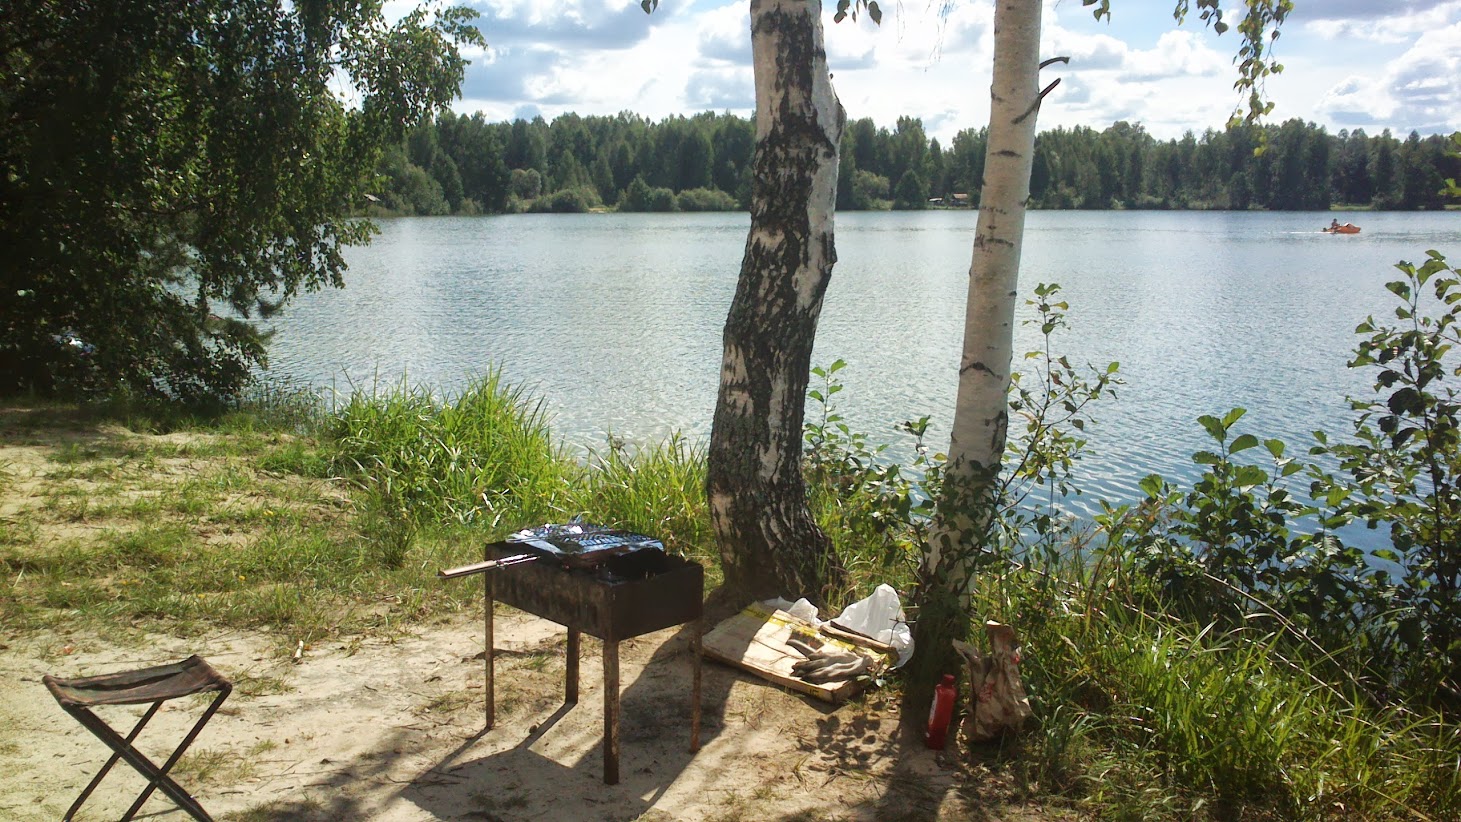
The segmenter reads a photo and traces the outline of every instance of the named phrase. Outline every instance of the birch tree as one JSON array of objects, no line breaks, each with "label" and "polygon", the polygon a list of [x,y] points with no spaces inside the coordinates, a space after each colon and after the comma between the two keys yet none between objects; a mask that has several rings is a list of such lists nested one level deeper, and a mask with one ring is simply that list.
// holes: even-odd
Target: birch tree
[{"label": "birch tree", "polygon": [[740,597],[805,596],[821,601],[828,585],[838,583],[845,575],[827,536],[817,526],[808,508],[802,470],[802,430],[812,348],[824,296],[836,258],[833,229],[839,140],[846,119],[826,65],[820,2],[801,0],[753,0],[750,9],[756,104],[756,140],[752,172],[751,221],[737,287],[724,329],[722,370],[708,453],[708,498],[728,589]]},{"label": "birch tree", "polygon": [[[996,0],[990,124],[978,219],[969,278],[963,348],[951,440],[935,524],[920,563],[917,600],[921,612],[915,627],[916,656],[909,666],[903,716],[909,726],[922,722],[937,675],[958,670],[952,642],[968,638],[970,591],[979,556],[993,552],[994,519],[999,506],[999,476],[1007,444],[1008,402],[1011,380],[1014,313],[1038,112],[1042,100],[1059,81],[1040,88],[1040,69],[1064,57],[1042,63],[1039,52],[1043,0]],[[1247,97],[1247,119],[1256,119],[1273,107],[1263,97],[1263,80],[1283,67],[1272,60],[1268,45],[1293,5],[1289,0],[1243,0],[1246,14],[1238,27],[1243,36],[1238,52],[1239,78],[1234,86]],[[1220,0],[1195,0],[1200,19],[1221,34],[1227,29]],[[1110,17],[1110,0],[1081,0],[1100,19]],[[1191,9],[1191,0],[1177,0],[1173,16],[1181,23]]]}]

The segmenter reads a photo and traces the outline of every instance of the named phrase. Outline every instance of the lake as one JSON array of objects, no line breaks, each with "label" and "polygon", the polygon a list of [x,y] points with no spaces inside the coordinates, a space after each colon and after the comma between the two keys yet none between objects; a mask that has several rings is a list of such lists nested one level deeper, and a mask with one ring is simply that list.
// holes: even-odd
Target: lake
[{"label": "lake", "polygon": [[[560,440],[577,448],[601,445],[607,432],[641,443],[678,431],[698,440],[708,437],[719,367],[721,329],[735,285],[749,220],[745,214],[606,214],[387,219],[372,246],[348,250],[347,288],[302,296],[277,322],[270,358],[274,375],[341,391],[410,382],[448,393],[493,366],[543,400]],[[1369,314],[1388,316],[1396,301],[1384,288],[1398,260],[1422,261],[1429,248],[1461,258],[1461,212],[1353,214],[1363,233],[1350,236],[1323,235],[1331,213],[1042,211],[1029,214],[1021,279],[1022,295],[1041,282],[1059,282],[1070,305],[1068,329],[1054,343],[1075,362],[1119,363],[1126,386],[1098,409],[1079,483],[1090,497],[1135,501],[1139,479],[1151,472],[1184,479],[1195,475],[1189,455],[1205,444],[1196,416],[1248,408],[1238,430],[1286,440],[1295,455],[1306,452],[1315,428],[1339,435],[1351,430],[1346,395],[1367,395],[1370,377],[1345,367],[1357,339],[1352,329]],[[932,448],[945,449],[955,394],[975,212],[840,213],[837,218],[838,261],[826,298],[813,364],[847,361],[838,407],[854,427],[907,450],[896,423],[930,414]],[[1021,328],[1016,338],[1016,354],[1036,346],[1039,329]]]}]

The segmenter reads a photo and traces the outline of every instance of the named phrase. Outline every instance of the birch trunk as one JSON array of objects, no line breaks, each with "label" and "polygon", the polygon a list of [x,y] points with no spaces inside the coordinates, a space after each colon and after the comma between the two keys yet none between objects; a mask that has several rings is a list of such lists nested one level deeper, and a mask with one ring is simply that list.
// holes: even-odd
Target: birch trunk
[{"label": "birch trunk", "polygon": [[834,262],[833,219],[837,177],[837,149],[846,117],[831,85],[823,43],[820,3],[801,0],[752,0],[751,20],[757,113],[750,228],[737,288],[724,331],[721,379],[708,454],[708,497],[728,589],[739,597],[805,596],[820,602],[828,585],[840,582],[844,574],[830,543],[811,517],[802,472],[802,427],[812,348],[823,298]]},{"label": "birch trunk", "polygon": [[969,624],[968,604],[974,561],[990,534],[999,469],[1006,442],[1014,318],[1022,240],[1034,150],[1039,91],[1041,0],[996,0],[994,22],[994,58],[988,143],[968,290],[963,351],[947,467],[934,530],[920,566],[919,618],[915,626],[915,659],[911,661],[903,715],[914,723],[925,714],[935,680],[960,668],[951,641],[967,639]]}]

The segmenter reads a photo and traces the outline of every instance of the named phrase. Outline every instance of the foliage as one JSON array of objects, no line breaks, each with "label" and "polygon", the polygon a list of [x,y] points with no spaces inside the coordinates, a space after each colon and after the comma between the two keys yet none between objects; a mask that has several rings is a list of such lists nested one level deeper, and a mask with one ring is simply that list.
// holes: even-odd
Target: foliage
[{"label": "foliage", "polygon": [[409,528],[446,520],[466,524],[485,522],[496,525],[505,509],[533,521],[548,514],[547,504],[556,497],[564,476],[544,467],[559,464],[541,408],[518,389],[505,385],[495,370],[471,382],[458,396],[439,399],[424,389],[399,386],[383,394],[355,392],[331,415],[325,435],[334,445],[335,471],[366,490],[369,507],[387,520]]},{"label": "foliage", "polygon": [[612,522],[621,527],[659,537],[671,551],[713,561],[716,553],[707,550],[714,542],[704,490],[706,461],[703,447],[690,444],[680,435],[673,435],[658,444],[635,448],[610,435],[606,449],[590,452],[585,474],[569,491],[571,510],[593,522]]},{"label": "foliage", "polygon": [[1461,302],[1461,281],[1440,253],[1431,250],[1424,264],[1399,263],[1403,278],[1386,285],[1400,299],[1391,324],[1369,317],[1355,329],[1361,339],[1350,367],[1370,369],[1374,375],[1375,398],[1351,400],[1357,413],[1354,442],[1330,444],[1323,437],[1317,452],[1337,455],[1348,481],[1327,480],[1324,491],[1347,498],[1346,512],[1373,528],[1386,524],[1393,550],[1376,551],[1377,558],[1399,564],[1401,577],[1386,593],[1392,607],[1385,622],[1396,638],[1399,672],[1411,690],[1461,701],[1461,554],[1456,547],[1461,544],[1461,391],[1447,379],[1461,377],[1461,365],[1453,349],[1461,339],[1457,307]]},{"label": "foliage", "polygon": [[919,170],[915,168],[910,168],[899,181],[895,191],[893,206],[895,210],[919,210],[927,208],[928,192],[927,184]]},{"label": "foliage", "polygon": [[703,212],[732,211],[737,210],[739,206],[734,197],[729,194],[715,189],[705,188],[696,188],[680,192],[675,198],[676,209],[685,212]]},{"label": "foliage", "polygon": [[636,176],[619,202],[619,210],[629,212],[673,212],[678,208],[674,192],[667,188],[651,187],[646,184],[642,176]]},{"label": "foliage", "polygon": [[[1002,745],[999,760],[1040,793],[1063,794],[1096,819],[1374,819],[1453,818],[1461,808],[1461,736],[1435,715],[1402,707],[1377,707],[1353,689],[1332,684],[1329,662],[1310,647],[1296,648],[1279,635],[1250,625],[1227,628],[1183,620],[1149,608],[1151,583],[1143,567],[1114,554],[1075,556],[982,574],[975,595],[975,611],[1018,628],[1026,650],[1021,668],[1037,721],[1023,736]],[[991,760],[993,751],[975,751],[982,762]]]},{"label": "foliage", "polygon": [[913,436],[913,459],[905,466],[887,458],[888,444],[873,445],[865,432],[854,431],[839,412],[833,398],[845,388],[838,375],[847,364],[839,359],[827,366],[812,367],[811,374],[821,382],[807,391],[813,412],[808,415],[804,435],[806,465],[804,471],[810,502],[820,526],[841,549],[850,570],[869,578],[894,582],[909,581],[931,508],[929,490],[937,486],[943,456],[930,453],[923,440],[929,425],[929,417],[903,422],[897,429]]},{"label": "foliage", "polygon": [[528,211],[536,213],[586,213],[600,204],[596,191],[590,188],[573,188],[560,190],[532,201],[528,206]]},{"label": "foliage", "polygon": [[[1360,338],[1351,367],[1373,369],[1375,397],[1350,400],[1357,414],[1352,440],[1336,441],[1319,431],[1311,453],[1328,461],[1309,465],[1289,456],[1282,442],[1235,431],[1244,409],[1198,419],[1215,446],[1192,455],[1204,473],[1185,491],[1154,475],[1140,483],[1148,498],[1140,506],[1108,506],[1098,521],[1107,534],[1106,552],[1128,558],[1152,582],[1153,606],[1226,628],[1266,621],[1276,626],[1291,646],[1320,650],[1330,676],[1346,680],[1376,698],[1455,703],[1461,654],[1461,527],[1461,400],[1447,380],[1461,375],[1454,356],[1461,289],[1455,271],[1433,251],[1424,265],[1399,264],[1405,278],[1386,285],[1400,300],[1393,325],[1369,318],[1355,329]],[[1365,554],[1340,540],[1343,527],[1355,521],[1388,528],[1391,547]],[[1308,502],[1299,500],[1294,487],[1303,476],[1309,477]],[[1242,461],[1249,452],[1261,454],[1266,466]]]},{"label": "foliage", "polygon": [[[0,390],[119,392],[190,399],[236,393],[265,358],[264,335],[248,319],[267,316],[302,290],[342,284],[342,246],[367,241],[373,228],[347,215],[363,201],[382,146],[455,95],[465,64],[458,45],[481,42],[466,9],[417,10],[388,25],[377,2],[279,4],[271,0],[212,0],[167,8],[115,2],[79,6],[26,1],[9,5],[0,50],[7,81],[0,93],[0,242],[8,251],[0,277]],[[359,107],[351,111],[333,92],[339,77],[346,77],[358,93]]]},{"label": "foliage", "polygon": [[[1026,323],[1039,325],[1044,345],[1023,357],[1029,368],[1016,374],[1008,402],[1015,424],[1007,445],[1006,468],[995,485],[995,515],[984,522],[988,537],[977,544],[992,546],[973,559],[981,568],[1027,554],[1032,546],[1053,553],[1062,542],[1075,536],[1073,519],[1060,513],[1062,500],[1081,493],[1073,475],[1085,446],[1084,431],[1091,422],[1091,404],[1114,395],[1121,382],[1115,362],[1103,368],[1078,368],[1052,350],[1052,336],[1066,326],[1067,303],[1060,299],[1057,284],[1039,284],[1028,302],[1036,315]],[[857,535],[857,543],[877,545],[885,568],[901,562],[915,564],[943,486],[944,454],[930,453],[924,442],[930,424],[929,417],[901,423],[897,429],[913,437],[913,458],[906,467],[886,458],[888,445],[873,445],[866,433],[852,430],[831,401],[843,388],[836,375],[846,365],[840,359],[829,366],[811,370],[822,382],[807,394],[818,413],[809,415],[805,434],[808,480],[825,518],[836,507],[832,530]]]},{"label": "foliage", "polygon": [[[1274,126],[1237,125],[1159,142],[1138,125],[1120,121],[1103,130],[1084,127],[1048,129],[1038,137],[1031,205],[1044,208],[1326,209],[1333,203],[1390,208],[1437,208],[1438,178],[1461,178],[1461,160],[1447,154],[1443,137],[1369,135],[1359,129],[1331,134],[1315,124],[1293,119]],[[406,159],[441,184],[444,201],[454,175],[461,176],[464,197],[488,212],[503,211],[509,194],[526,203],[560,187],[592,186],[604,203],[617,204],[620,211],[669,211],[673,196],[698,188],[719,192],[713,203],[717,210],[738,210],[748,202],[753,131],[751,121],[726,114],[679,117],[653,124],[629,115],[593,116],[563,115],[549,123],[541,120],[494,123],[447,114],[420,129],[441,133],[440,149],[455,165],[407,152]],[[978,203],[987,137],[986,129],[963,129],[945,148],[925,136],[920,120],[904,117],[894,129],[880,128],[868,117],[848,122],[841,141],[837,210],[888,210],[895,200],[895,186],[906,186],[901,207],[962,192]],[[381,171],[404,186],[421,184],[399,175],[389,154]],[[486,168],[482,190],[467,184],[479,168]],[[455,144],[444,137],[450,128],[460,133]],[[410,146],[430,145],[432,141],[412,138]],[[477,145],[474,155],[454,145]],[[681,210],[695,210],[705,202],[698,200]],[[1253,155],[1260,143],[1268,146],[1263,155]],[[423,215],[438,205],[429,199]]]}]

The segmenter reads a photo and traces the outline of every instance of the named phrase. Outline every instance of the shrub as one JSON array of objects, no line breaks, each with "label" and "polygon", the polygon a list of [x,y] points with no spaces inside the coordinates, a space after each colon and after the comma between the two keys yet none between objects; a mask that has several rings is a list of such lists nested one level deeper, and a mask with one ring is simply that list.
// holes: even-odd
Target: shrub
[{"label": "shrub", "polygon": [[675,203],[677,210],[687,212],[736,211],[740,208],[734,197],[718,189],[698,188],[684,190],[676,196]]}]

